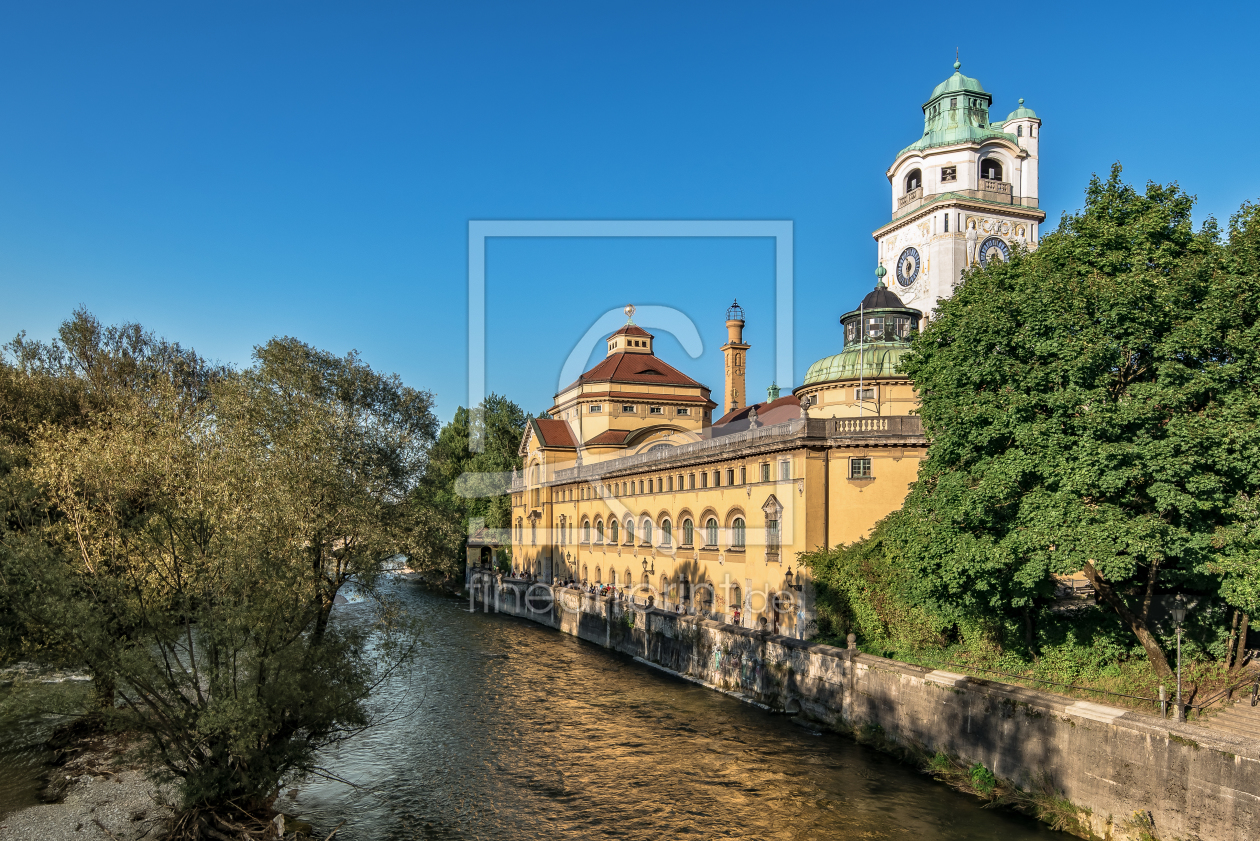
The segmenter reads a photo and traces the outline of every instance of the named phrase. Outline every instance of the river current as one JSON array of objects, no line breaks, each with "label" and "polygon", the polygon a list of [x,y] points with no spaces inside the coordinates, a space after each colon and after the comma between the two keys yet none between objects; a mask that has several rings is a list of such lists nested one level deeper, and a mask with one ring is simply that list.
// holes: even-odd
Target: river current
[{"label": "river current", "polygon": [[400,582],[404,600],[424,621],[426,646],[413,668],[382,687],[375,701],[393,720],[326,754],[324,766],[356,786],[323,780],[307,781],[285,805],[315,825],[320,838],[344,819],[341,841],[391,841],[395,839],[726,839],[995,839],[1067,838],[1020,815],[984,808],[979,800],[946,787],[876,751],[661,672],[596,646],[529,622],[497,614],[468,613],[467,604]]}]

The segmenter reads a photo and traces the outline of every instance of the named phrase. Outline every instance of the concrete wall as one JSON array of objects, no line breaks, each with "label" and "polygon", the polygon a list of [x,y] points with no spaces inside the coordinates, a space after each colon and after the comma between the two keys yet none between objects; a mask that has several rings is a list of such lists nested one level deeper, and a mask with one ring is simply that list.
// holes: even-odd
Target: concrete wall
[{"label": "concrete wall", "polygon": [[859,653],[628,604],[574,591],[534,584],[529,599],[522,584],[473,581],[476,607],[523,617],[644,660],[757,703],[839,727],[880,726],[889,737],[985,764],[993,773],[1028,788],[1044,778],[1076,805],[1090,811],[1091,828],[1100,838],[1137,838],[1124,824],[1137,812],[1150,812],[1158,838],[1216,841],[1249,841],[1260,835],[1260,739],[1247,739],[1093,703],[927,669]]}]

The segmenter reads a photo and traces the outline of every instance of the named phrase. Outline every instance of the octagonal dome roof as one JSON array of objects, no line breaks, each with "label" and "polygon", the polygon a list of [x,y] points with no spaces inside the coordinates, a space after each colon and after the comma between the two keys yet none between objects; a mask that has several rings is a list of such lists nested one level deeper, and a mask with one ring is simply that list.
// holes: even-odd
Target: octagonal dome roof
[{"label": "octagonal dome roof", "polygon": [[820,359],[811,365],[805,375],[802,385],[808,385],[841,380],[895,376],[901,359],[910,351],[909,344],[901,342],[868,342],[863,345],[857,344],[837,354]]}]

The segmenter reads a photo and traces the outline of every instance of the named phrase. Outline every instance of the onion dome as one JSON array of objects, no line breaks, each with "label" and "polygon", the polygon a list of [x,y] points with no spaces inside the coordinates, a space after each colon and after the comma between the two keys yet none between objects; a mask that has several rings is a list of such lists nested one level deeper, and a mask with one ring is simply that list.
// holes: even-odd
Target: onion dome
[{"label": "onion dome", "polygon": [[920,139],[900,151],[897,158],[908,152],[963,143],[981,143],[994,139],[1005,139],[1015,143],[1016,136],[999,131],[1000,124],[992,123],[988,117],[993,98],[976,79],[960,74],[961,63],[955,61],[953,75],[935,87],[927,102],[922,107],[924,118],[924,130]]},{"label": "onion dome", "polygon": [[1031,109],[1024,107],[1024,98],[1018,99],[1019,107],[1008,115],[1006,121],[1021,119],[1038,119],[1036,113]]},{"label": "onion dome", "polygon": [[843,352],[815,361],[807,371],[802,385],[850,379],[894,376],[902,357],[909,351],[911,339],[918,330],[922,312],[906,306],[895,293],[880,284],[863,298],[860,307],[841,316],[845,345]]},{"label": "onion dome", "polygon": [[957,60],[953,65],[955,73],[947,79],[935,87],[929,99],[934,99],[946,93],[970,92],[988,96],[982,85],[977,79],[963,75],[960,71],[961,63]]}]

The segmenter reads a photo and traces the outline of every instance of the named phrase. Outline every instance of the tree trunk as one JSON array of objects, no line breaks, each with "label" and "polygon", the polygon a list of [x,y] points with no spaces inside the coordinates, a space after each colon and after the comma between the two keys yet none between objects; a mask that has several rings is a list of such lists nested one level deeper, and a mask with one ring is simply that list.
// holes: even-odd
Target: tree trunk
[{"label": "tree trunk", "polygon": [[1249,616],[1245,612],[1242,617],[1241,627],[1237,644],[1233,665],[1234,670],[1241,668],[1245,653],[1249,622]]},{"label": "tree trunk", "polygon": [[1236,609],[1233,613],[1231,628],[1227,644],[1225,648],[1225,659],[1224,664],[1227,670],[1232,671],[1234,648],[1240,617],[1240,611]]},{"label": "tree trunk", "polygon": [[93,678],[94,690],[94,711],[112,710],[114,706],[117,688],[114,676],[101,673],[95,673]]},{"label": "tree trunk", "polygon": [[1037,655],[1034,649],[1035,632],[1033,615],[1030,607],[1024,607],[1023,612],[1024,638],[1025,646],[1034,657]]},{"label": "tree trunk", "polygon": [[1172,676],[1172,671],[1160,646],[1143,621],[1133,614],[1122,598],[1088,561],[1083,566],[1084,573],[1091,583],[1099,597],[1114,609],[1121,618],[1130,628],[1144,648],[1150,661],[1158,676],[1166,678]]}]

